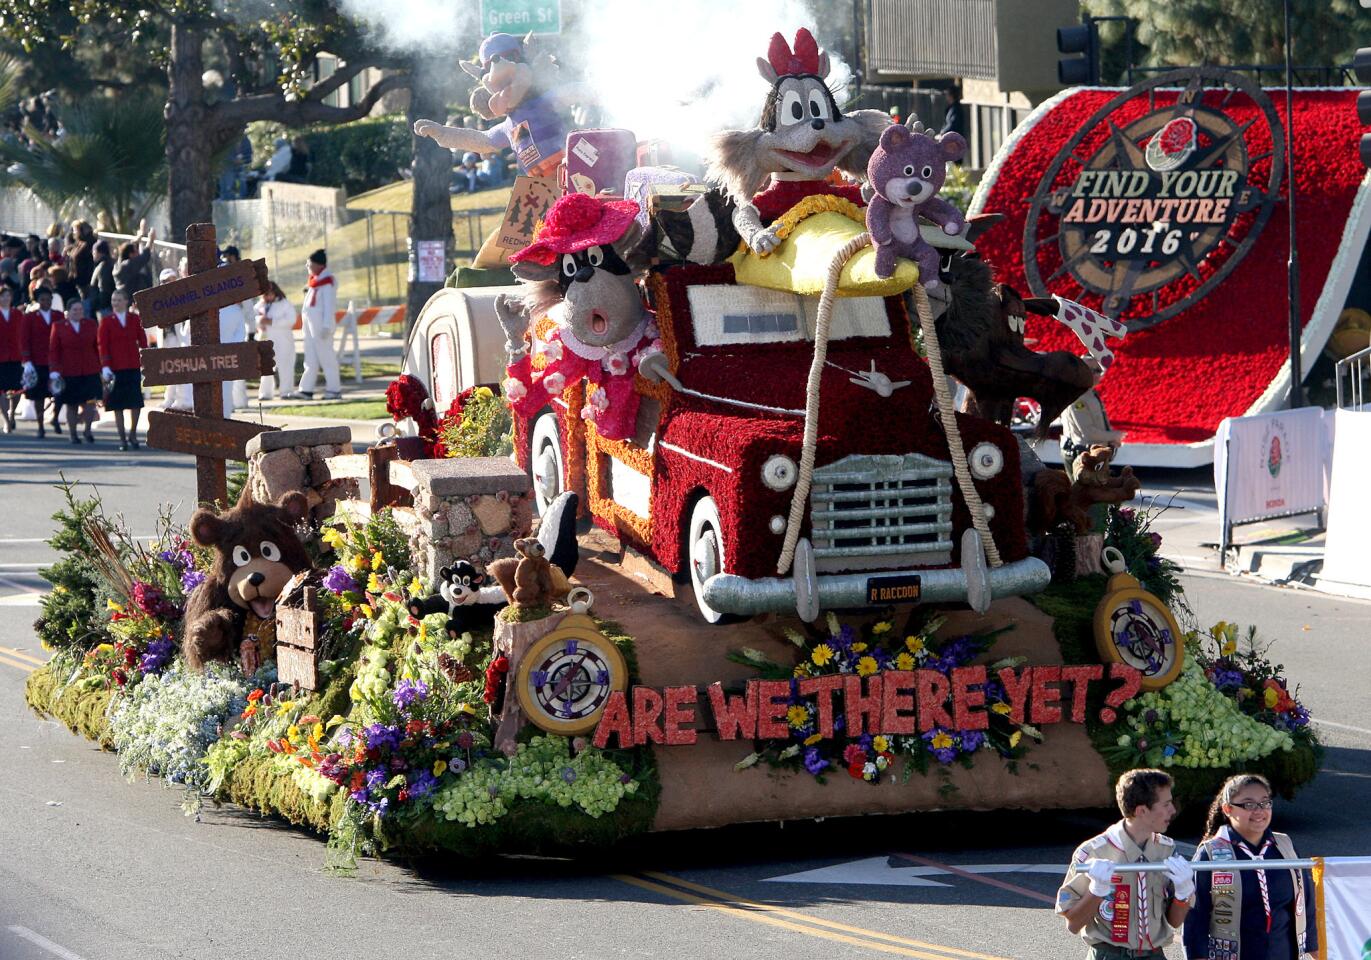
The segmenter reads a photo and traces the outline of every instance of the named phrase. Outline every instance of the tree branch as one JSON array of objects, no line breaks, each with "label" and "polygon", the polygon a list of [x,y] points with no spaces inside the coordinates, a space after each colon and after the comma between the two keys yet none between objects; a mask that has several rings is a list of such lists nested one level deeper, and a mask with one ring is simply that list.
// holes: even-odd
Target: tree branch
[{"label": "tree branch", "polygon": [[368,67],[370,63],[363,62],[359,63],[346,63],[336,70],[333,74],[311,87],[304,97],[305,102],[313,101],[318,102],[348,82]]},{"label": "tree branch", "polygon": [[344,123],[364,118],[382,97],[393,90],[408,88],[411,82],[409,74],[400,73],[382,78],[359,103],[346,107],[332,107],[312,98],[288,102],[281,93],[240,98],[220,104],[212,108],[212,121],[217,126],[239,127],[257,120],[275,120],[290,128],[319,122]]}]

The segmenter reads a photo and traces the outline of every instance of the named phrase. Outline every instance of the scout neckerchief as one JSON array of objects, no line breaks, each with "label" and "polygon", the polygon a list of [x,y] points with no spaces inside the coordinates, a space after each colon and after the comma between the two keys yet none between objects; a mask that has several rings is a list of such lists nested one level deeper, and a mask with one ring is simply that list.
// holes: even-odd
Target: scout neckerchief
[{"label": "scout neckerchief", "polygon": [[318,288],[334,284],[334,278],[326,272],[321,272],[320,274],[307,277],[307,300],[306,305],[312,307],[316,305],[317,301],[317,295],[316,291]]},{"label": "scout neckerchief", "polygon": [[[1129,901],[1132,884],[1128,875],[1115,875],[1114,906],[1114,916],[1111,922],[1111,940],[1116,943],[1128,943]],[[1153,949],[1153,943],[1150,932],[1148,891],[1146,875],[1140,871],[1132,874],[1136,881],[1137,896],[1138,938],[1139,945],[1145,949]],[[1139,851],[1135,862],[1147,862],[1145,848],[1155,835],[1150,835],[1140,847],[1134,842],[1121,821],[1110,828],[1106,833],[1107,838],[1127,856],[1130,845]]]},{"label": "scout neckerchief", "polygon": [[[1267,933],[1271,932],[1272,918],[1266,873],[1265,869],[1257,869],[1256,873],[1264,909]],[[1246,853],[1251,860],[1265,860],[1267,852],[1274,844],[1269,834],[1258,852],[1254,852],[1244,839],[1240,837],[1235,841],[1236,845]]]}]

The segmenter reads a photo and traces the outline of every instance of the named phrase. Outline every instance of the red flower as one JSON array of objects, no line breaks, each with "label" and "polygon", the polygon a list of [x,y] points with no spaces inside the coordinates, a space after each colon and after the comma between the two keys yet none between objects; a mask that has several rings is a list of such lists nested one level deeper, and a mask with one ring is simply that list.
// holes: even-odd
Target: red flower
[{"label": "red flower", "polygon": [[401,788],[398,794],[397,799],[399,803],[406,803],[409,799],[409,793],[407,788]]},{"label": "red flower", "polygon": [[427,390],[419,380],[407,374],[403,374],[390,384],[386,392],[387,410],[395,421],[407,418],[420,419],[423,402],[429,398]]},{"label": "red flower", "polygon": [[864,760],[849,762],[848,771],[850,776],[856,779],[864,779]]},{"label": "red flower", "polygon": [[127,684],[127,676],[122,668],[116,668],[112,673],[112,678],[117,685],[122,688]]},{"label": "red flower", "polygon": [[494,704],[496,699],[500,682],[509,669],[509,661],[506,656],[501,655],[493,659],[486,671],[486,679],[483,700],[488,704]]},{"label": "red flower", "polygon": [[844,750],[843,755],[844,763],[861,765],[865,763],[867,759],[866,753],[856,744],[849,744]]}]

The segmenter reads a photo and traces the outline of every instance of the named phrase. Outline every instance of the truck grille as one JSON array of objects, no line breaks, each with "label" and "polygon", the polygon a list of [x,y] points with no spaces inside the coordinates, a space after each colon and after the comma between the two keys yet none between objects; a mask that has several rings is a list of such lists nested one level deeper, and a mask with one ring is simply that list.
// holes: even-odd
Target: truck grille
[{"label": "truck grille", "polygon": [[822,572],[947,564],[951,558],[951,496],[953,471],[949,463],[917,454],[897,455],[853,455],[814,471],[810,508],[811,532],[816,569]]}]

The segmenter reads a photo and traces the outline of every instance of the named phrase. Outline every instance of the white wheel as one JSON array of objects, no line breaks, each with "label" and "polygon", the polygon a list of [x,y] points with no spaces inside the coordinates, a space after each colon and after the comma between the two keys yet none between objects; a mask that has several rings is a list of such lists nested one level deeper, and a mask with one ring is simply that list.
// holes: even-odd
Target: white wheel
[{"label": "white wheel", "polygon": [[535,422],[532,430],[530,467],[537,515],[541,516],[550,504],[564,490],[564,460],[561,446],[556,413],[548,412],[539,416]]},{"label": "white wheel", "polygon": [[699,500],[692,509],[688,531],[687,550],[687,563],[690,580],[698,608],[704,619],[711,624],[729,622],[739,618],[714,609],[703,600],[703,584],[714,574],[723,572],[727,547],[722,534],[722,525],[718,509],[713,499],[707,496]]}]

